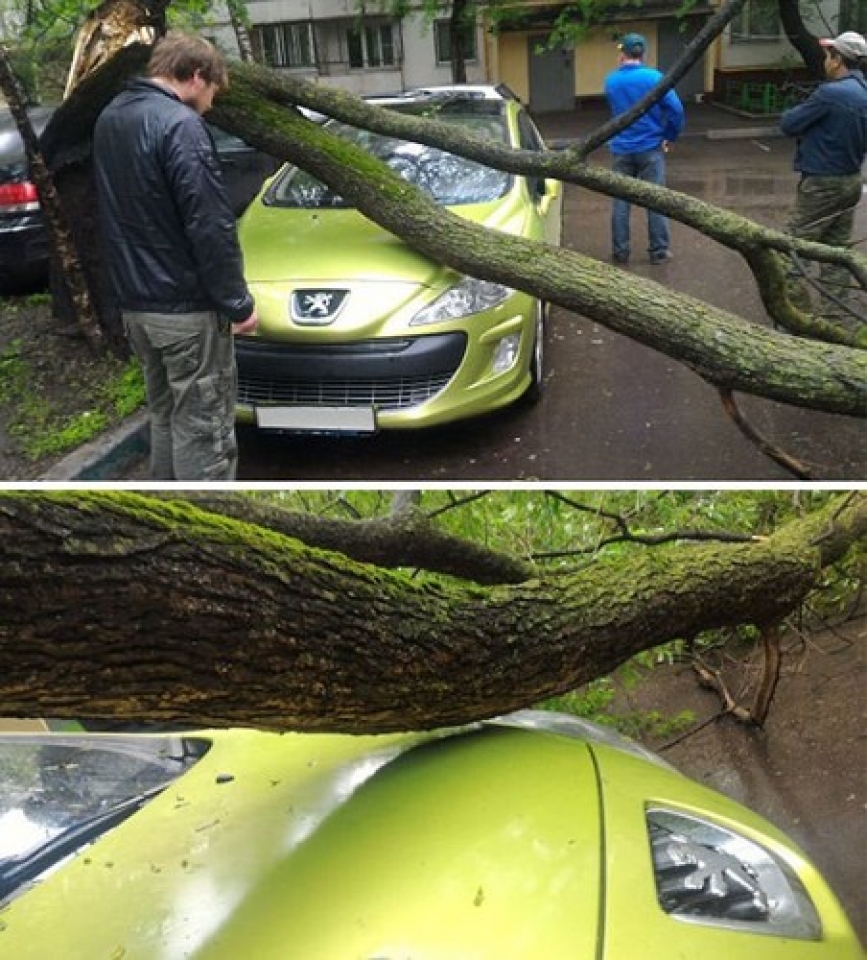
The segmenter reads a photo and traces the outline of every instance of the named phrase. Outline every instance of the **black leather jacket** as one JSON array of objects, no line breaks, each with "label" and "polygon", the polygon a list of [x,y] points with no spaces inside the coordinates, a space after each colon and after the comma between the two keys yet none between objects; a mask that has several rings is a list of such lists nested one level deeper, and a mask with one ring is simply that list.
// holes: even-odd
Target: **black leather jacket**
[{"label": "black leather jacket", "polygon": [[213,140],[202,118],[167,88],[146,79],[135,79],[105,108],[94,127],[94,170],[108,271],[122,311],[185,313],[214,309],[233,323],[247,318],[253,310],[254,303],[245,283],[235,220],[226,194]]}]

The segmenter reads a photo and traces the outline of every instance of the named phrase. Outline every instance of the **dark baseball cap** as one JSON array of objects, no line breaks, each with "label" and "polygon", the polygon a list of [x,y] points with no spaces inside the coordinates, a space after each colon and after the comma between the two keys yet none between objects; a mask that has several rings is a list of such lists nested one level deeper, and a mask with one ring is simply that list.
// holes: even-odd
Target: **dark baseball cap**
[{"label": "dark baseball cap", "polygon": [[646,41],[643,35],[636,33],[628,33],[622,37],[618,45],[619,49],[625,54],[630,56],[641,55],[646,51],[647,45]]}]

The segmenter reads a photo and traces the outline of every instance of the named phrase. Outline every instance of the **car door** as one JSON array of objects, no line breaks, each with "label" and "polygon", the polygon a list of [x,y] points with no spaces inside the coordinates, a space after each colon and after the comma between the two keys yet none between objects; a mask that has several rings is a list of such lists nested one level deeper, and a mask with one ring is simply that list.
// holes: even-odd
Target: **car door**
[{"label": "car door", "polygon": [[[562,222],[562,183],[552,178],[527,177],[528,188],[542,222],[544,239],[550,244],[557,246],[561,244]],[[526,112],[522,111],[518,114],[518,127],[521,149],[540,152],[546,149],[541,135]]]}]

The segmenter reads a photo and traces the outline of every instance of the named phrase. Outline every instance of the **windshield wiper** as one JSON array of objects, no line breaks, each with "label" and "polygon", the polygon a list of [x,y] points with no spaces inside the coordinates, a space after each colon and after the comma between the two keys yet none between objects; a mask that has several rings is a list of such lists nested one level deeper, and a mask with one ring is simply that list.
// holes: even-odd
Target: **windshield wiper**
[{"label": "windshield wiper", "polygon": [[167,788],[168,784],[162,784],[120,802],[105,812],[88,818],[63,830],[46,842],[23,856],[6,858],[0,862],[0,903],[23,884],[33,879],[83,846],[95,840],[104,833],[123,822],[153,798]]}]

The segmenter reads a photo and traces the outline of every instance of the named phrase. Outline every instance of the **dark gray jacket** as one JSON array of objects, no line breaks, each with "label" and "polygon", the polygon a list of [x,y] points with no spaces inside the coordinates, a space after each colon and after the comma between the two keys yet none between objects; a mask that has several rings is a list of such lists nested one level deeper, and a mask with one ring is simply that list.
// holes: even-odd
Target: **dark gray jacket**
[{"label": "dark gray jacket", "polygon": [[860,71],[852,70],[847,77],[822,83],[805,102],[786,111],[781,117],[780,126],[785,135],[798,137],[794,168],[807,176],[845,176],[859,173],[867,153],[867,82]]},{"label": "dark gray jacket", "polygon": [[95,178],[107,266],[121,310],[166,313],[186,313],[213,309],[234,323],[250,316],[254,305],[244,279],[242,259],[237,239],[235,219],[226,194],[213,140],[202,118],[171,91],[149,80],[135,79],[105,108],[95,124],[93,149]]}]

